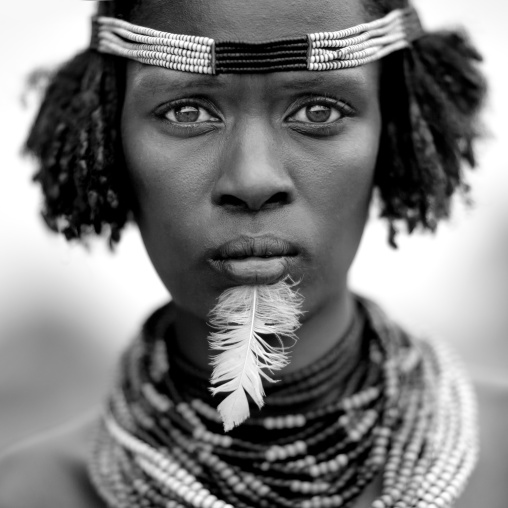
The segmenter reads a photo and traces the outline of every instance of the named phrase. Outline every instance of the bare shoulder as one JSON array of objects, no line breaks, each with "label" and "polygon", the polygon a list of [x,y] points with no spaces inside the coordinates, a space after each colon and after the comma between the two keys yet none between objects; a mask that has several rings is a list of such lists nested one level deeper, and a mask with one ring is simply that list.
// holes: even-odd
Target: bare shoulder
[{"label": "bare shoulder", "polygon": [[5,508],[53,508],[57,507],[76,508],[101,508],[105,506],[97,496],[89,481],[86,469],[86,459],[95,420],[87,419],[61,431],[42,436],[21,445],[1,458],[0,463],[0,507]]},{"label": "bare shoulder", "polygon": [[461,500],[461,504],[457,504],[457,508],[471,508],[481,506],[492,508],[506,508],[508,496],[508,439],[506,439],[506,430],[508,426],[508,383],[498,384],[483,382],[477,382],[476,387],[478,401],[480,432],[480,452],[479,461]]}]

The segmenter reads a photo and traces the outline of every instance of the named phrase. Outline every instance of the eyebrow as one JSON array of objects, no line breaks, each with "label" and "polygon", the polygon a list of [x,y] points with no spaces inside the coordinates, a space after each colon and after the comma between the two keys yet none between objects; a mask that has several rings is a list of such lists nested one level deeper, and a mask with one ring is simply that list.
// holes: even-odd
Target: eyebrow
[{"label": "eyebrow", "polygon": [[305,76],[303,79],[299,78],[288,81],[280,84],[280,88],[284,90],[293,90],[297,91],[309,89],[317,87],[338,87],[338,86],[346,88],[362,88],[366,83],[365,75],[360,72],[355,72],[355,69],[333,71],[326,73],[319,73],[316,75]]},{"label": "eyebrow", "polygon": [[[177,71],[164,69],[157,69],[142,67],[135,78],[135,88],[141,91],[149,91],[154,94],[167,91],[177,92],[187,90],[223,90],[232,85],[228,81],[228,75],[194,75]],[[337,87],[362,89],[366,84],[365,76],[356,69],[349,69],[316,74],[306,71],[292,73],[291,79],[285,79],[288,73],[284,73],[283,80],[274,82],[273,86],[280,90],[289,91],[302,91],[320,87],[332,88]]]},{"label": "eyebrow", "polygon": [[322,76],[309,76],[309,79],[297,80],[291,80],[283,84],[279,87],[285,90],[301,90],[321,85],[328,81]]},{"label": "eyebrow", "polygon": [[[220,76],[198,75],[195,76],[184,73],[164,69],[162,72],[155,72],[151,69],[146,70],[143,68],[135,78],[135,84],[136,88],[149,90],[153,92],[164,91],[170,89],[174,91],[189,89],[206,89],[217,88],[221,89],[226,87],[227,83]],[[170,72],[171,76],[162,74]]]}]

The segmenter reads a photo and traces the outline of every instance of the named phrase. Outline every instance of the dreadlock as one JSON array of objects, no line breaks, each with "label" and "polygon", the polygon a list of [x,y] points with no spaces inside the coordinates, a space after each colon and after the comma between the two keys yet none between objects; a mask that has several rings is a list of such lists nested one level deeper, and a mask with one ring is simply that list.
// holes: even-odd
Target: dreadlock
[{"label": "dreadlock", "polygon": [[[381,204],[381,215],[389,223],[389,242],[394,247],[399,223],[405,224],[409,234],[417,227],[434,231],[441,220],[449,216],[452,197],[456,191],[467,192],[462,168],[464,163],[475,167],[473,143],[477,136],[477,115],[485,96],[485,81],[476,66],[482,59],[463,33],[452,31],[425,32],[410,48],[392,54],[383,60],[380,94],[383,127],[374,183],[378,190]],[[38,159],[39,168],[33,179],[41,184],[45,199],[42,214],[50,229],[63,233],[67,239],[77,239],[91,232],[99,233],[107,227],[111,245],[119,241],[122,228],[131,219],[134,200],[127,181],[119,131],[120,114],[123,100],[123,80],[125,63],[120,59],[87,49],[64,65],[52,78],[26,144],[26,149]],[[101,14],[129,19],[140,0],[100,2]],[[369,15],[380,16],[407,5],[407,0],[365,0]]]},{"label": "dreadlock", "polygon": [[[383,63],[381,82],[381,107],[383,126],[375,180],[381,199],[381,216],[389,221],[389,243],[396,248],[397,221],[405,223],[409,234],[418,226],[434,232],[440,220],[449,217],[452,197],[456,191],[468,192],[462,169],[465,162],[472,168],[476,165],[472,142],[478,137],[477,117],[483,103],[486,89],[484,78],[477,68],[477,63],[481,61],[481,56],[471,44],[464,33],[449,31],[438,31],[425,34],[414,42],[411,48],[388,56]],[[402,0],[382,0],[371,6],[380,13],[403,7],[406,2]]]},{"label": "dreadlock", "polygon": [[[120,116],[124,90],[120,77],[124,74],[124,61],[87,49],[62,66],[51,79],[40,108],[26,142],[26,150],[35,156],[39,163],[39,168],[33,179],[41,184],[44,197],[42,215],[47,225],[51,230],[63,233],[68,240],[75,239],[92,232],[100,234],[105,226],[109,229],[110,246],[119,241],[121,230],[132,215],[132,195],[126,182],[119,129]],[[125,17],[137,4],[137,0],[121,2],[103,2],[100,6],[101,14]]]}]

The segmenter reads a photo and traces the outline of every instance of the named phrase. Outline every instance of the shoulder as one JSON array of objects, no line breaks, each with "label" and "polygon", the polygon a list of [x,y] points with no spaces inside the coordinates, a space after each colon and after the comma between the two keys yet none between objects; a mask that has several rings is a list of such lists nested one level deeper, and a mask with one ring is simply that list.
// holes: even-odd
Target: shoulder
[{"label": "shoulder", "polygon": [[500,469],[504,471],[505,475],[504,477],[508,479],[508,441],[506,438],[506,430],[508,427],[508,382],[501,384],[497,384],[489,382],[476,382],[476,390],[478,402],[478,416],[480,428],[480,445],[481,449],[480,460],[486,462],[496,461]]},{"label": "shoulder", "polygon": [[508,439],[506,439],[506,430],[508,427],[508,381],[503,384],[485,383],[477,383],[478,412],[480,429],[480,445],[481,449],[480,458],[480,467],[483,463],[496,464],[505,481],[508,477]]},{"label": "shoulder", "polygon": [[63,506],[67,508],[102,508],[104,505],[97,496],[88,479],[86,468],[86,459],[95,421],[89,420],[77,423],[71,427],[40,436],[9,451],[0,459],[0,507],[5,508],[51,508]]},{"label": "shoulder", "polygon": [[480,430],[480,453],[478,463],[465,492],[463,496],[463,504],[458,505],[459,508],[467,508],[481,506],[487,506],[491,508],[505,508],[508,495],[508,439],[506,439],[506,430],[508,426],[508,383],[475,382],[478,404],[478,415]]}]

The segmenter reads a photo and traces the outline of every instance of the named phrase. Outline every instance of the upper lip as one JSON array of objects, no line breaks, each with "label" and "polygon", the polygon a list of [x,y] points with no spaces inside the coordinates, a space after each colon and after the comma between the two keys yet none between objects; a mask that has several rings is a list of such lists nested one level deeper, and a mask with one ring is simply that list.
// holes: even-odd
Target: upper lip
[{"label": "upper lip", "polygon": [[255,237],[242,236],[242,237],[229,241],[214,249],[212,253],[211,258],[215,260],[240,259],[251,257],[270,257],[293,256],[298,254],[298,250],[294,245],[287,241],[273,236]]}]

